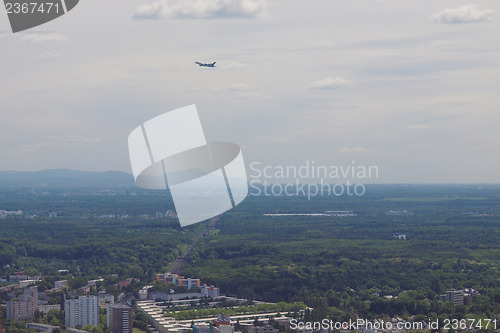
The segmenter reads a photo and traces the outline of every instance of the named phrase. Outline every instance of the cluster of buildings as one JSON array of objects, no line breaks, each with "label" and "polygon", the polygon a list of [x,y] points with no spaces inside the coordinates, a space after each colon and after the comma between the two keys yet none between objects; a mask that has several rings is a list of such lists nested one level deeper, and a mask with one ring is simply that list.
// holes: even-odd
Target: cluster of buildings
[{"label": "cluster of buildings", "polygon": [[38,214],[52,218],[56,218],[58,213],[54,212],[40,212],[42,213],[36,212],[32,212],[28,211],[25,216],[23,211],[21,210],[8,211],[6,210],[0,210],[0,218],[17,217],[26,216],[25,217],[32,218],[37,217]]},{"label": "cluster of buildings", "polygon": [[125,219],[129,218],[129,215],[125,214],[104,214],[99,216],[98,215],[98,219]]},{"label": "cluster of buildings", "polygon": [[394,234],[393,237],[395,239],[402,240],[406,241],[407,240],[407,236],[406,234],[396,233],[398,234]]},{"label": "cluster of buildings", "polygon": [[0,290],[4,291],[8,291],[8,292],[14,289],[24,288],[36,283],[41,280],[44,279],[40,276],[33,276],[29,277],[28,275],[23,272],[17,272],[7,277],[5,276],[0,277],[0,282],[18,282],[19,284],[17,285],[11,284],[0,288]]},{"label": "cluster of buildings", "polygon": [[219,317],[209,322],[209,324],[194,324],[192,328],[194,333],[234,333],[234,328],[231,324],[230,317],[225,315],[222,313]]},{"label": "cluster of buildings", "polygon": [[114,299],[110,303],[106,303],[107,298],[113,295],[100,294],[97,296],[80,296],[79,298],[75,299],[66,300],[64,304],[65,310],[65,324],[67,328],[76,326],[83,327],[87,325],[95,326],[99,326],[99,307],[105,305],[107,310],[107,326],[111,328],[114,333],[131,333],[133,330],[133,310],[131,307],[119,304],[114,304]]},{"label": "cluster of buildings", "polygon": [[[130,307],[114,303],[114,296],[100,291],[97,295],[84,295],[77,298],[67,299],[64,301],[65,323],[67,329],[75,333],[80,333],[75,327],[83,327],[87,325],[99,326],[99,308],[107,308],[107,325],[112,329],[113,333],[132,333],[133,317],[133,309]],[[61,304],[44,304],[47,294],[56,291],[61,291],[69,285],[67,280],[54,281],[54,288],[39,293],[36,286],[26,287],[18,297],[12,294],[12,299],[6,302],[6,318],[17,320],[28,320],[34,318],[36,310],[46,314],[51,310],[61,310]],[[44,332],[50,332],[58,327],[36,323],[28,323],[26,328]],[[20,284],[39,281],[37,280],[28,280],[28,276],[21,272],[19,272],[11,276],[10,281],[15,281],[19,280]],[[83,291],[90,291],[91,287],[95,285],[103,279],[89,280],[88,284]],[[15,285],[15,289],[19,289],[21,285]],[[74,297],[75,293],[68,293]]]},{"label": "cluster of buildings", "polygon": [[[172,289],[169,293],[163,292],[154,292],[148,293],[148,299],[155,301],[176,301],[184,299],[189,299],[195,297],[213,298],[212,299],[220,297],[220,292],[219,288],[212,286],[208,286],[205,284],[198,288],[198,290],[181,293],[175,293]],[[147,298],[142,298],[143,300]]]},{"label": "cluster of buildings", "polygon": [[23,293],[18,297],[6,302],[6,318],[10,319],[19,320],[24,320],[33,318],[36,310],[42,313],[47,313],[51,310],[60,310],[61,306],[58,304],[45,304],[39,299],[40,293],[43,297],[44,294],[38,292],[37,287],[29,287],[24,289]]},{"label": "cluster of buildings", "polygon": [[165,284],[173,284],[177,286],[182,286],[188,289],[192,289],[194,287],[200,287],[201,283],[200,279],[198,279],[186,278],[177,274],[170,273],[166,273],[164,274],[156,274],[156,281]]},{"label": "cluster of buildings", "polygon": [[413,212],[406,210],[399,211],[391,210],[387,212],[386,211],[386,215],[391,216],[409,216],[413,215]]},{"label": "cluster of buildings", "polygon": [[158,212],[155,214],[155,218],[158,219],[165,218],[172,219],[176,219],[177,217],[177,215],[171,210],[169,210],[165,212]]},{"label": "cluster of buildings", "polygon": [[[160,333],[235,333],[235,325],[239,325],[240,330],[244,333],[277,333],[278,330],[264,325],[268,323],[270,316],[277,316],[277,313],[266,313],[238,315],[231,317],[222,314],[217,317],[183,320],[178,321],[171,317],[165,317],[162,308],[152,301],[138,301],[137,308],[142,311],[148,316],[150,325]],[[283,316],[274,319],[282,325],[289,326],[290,318]],[[256,320],[262,326],[254,326]]]},{"label": "cluster of buildings", "polygon": [[23,215],[23,211],[21,210],[14,211],[0,210],[0,218],[15,217],[21,216]]},{"label": "cluster of buildings", "polygon": [[[159,219],[165,218],[172,219],[177,219],[177,215],[171,210],[169,210],[165,212],[157,212],[155,213],[154,218]],[[125,214],[104,214],[99,216],[96,218],[103,219],[126,219],[130,217],[129,215]],[[154,216],[147,214],[141,214],[137,217],[144,219],[148,219]]]},{"label": "cluster of buildings", "polygon": [[459,290],[455,289],[447,290],[446,294],[440,295],[440,300],[446,302],[450,302],[455,305],[459,305],[468,304],[472,303],[474,298],[481,295],[478,291],[471,288],[467,288]]},{"label": "cluster of buildings", "polygon": [[[171,289],[169,293],[163,292],[150,292],[147,298],[151,300],[158,300],[169,301],[195,297],[214,298],[220,297],[220,289],[212,285],[210,286],[205,284],[201,285],[200,279],[188,278],[172,273],[166,273],[162,274],[156,274],[156,281],[165,285],[170,284],[184,287],[189,291],[184,293],[176,293]],[[144,296],[141,300],[147,299]],[[150,288],[152,286],[146,286]]]}]

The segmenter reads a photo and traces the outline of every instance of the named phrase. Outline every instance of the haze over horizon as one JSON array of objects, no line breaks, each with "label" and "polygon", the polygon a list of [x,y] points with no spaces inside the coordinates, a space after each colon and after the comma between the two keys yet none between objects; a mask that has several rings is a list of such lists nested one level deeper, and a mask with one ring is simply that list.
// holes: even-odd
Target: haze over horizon
[{"label": "haze over horizon", "polygon": [[[247,167],[253,162],[271,166],[300,166],[308,161],[327,166],[358,165],[377,166],[380,172],[376,183],[500,183],[499,131],[500,43],[499,2],[491,0],[476,2],[457,0],[424,1],[404,3],[394,0],[353,1],[345,2],[322,0],[313,3],[304,1],[273,2],[266,0],[193,1],[189,0],[124,0],[119,4],[83,1],[67,15],[42,26],[12,35],[5,11],[0,16],[1,73],[0,170],[24,170],[67,169],[97,171],[116,170],[131,173],[127,143],[129,132],[152,117],[186,105],[196,104],[208,141],[233,141],[242,147]],[[217,62],[216,68],[199,68],[194,61]]]}]

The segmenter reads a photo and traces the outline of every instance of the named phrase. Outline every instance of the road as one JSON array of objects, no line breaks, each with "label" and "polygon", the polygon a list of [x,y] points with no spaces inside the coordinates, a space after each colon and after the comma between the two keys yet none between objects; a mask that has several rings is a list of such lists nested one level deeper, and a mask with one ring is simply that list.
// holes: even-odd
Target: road
[{"label": "road", "polygon": [[175,260],[174,265],[170,272],[174,274],[180,274],[182,268],[185,264],[185,261],[193,248],[194,248],[197,242],[202,238],[209,235],[209,232],[214,229],[217,222],[219,221],[223,214],[221,214],[214,217],[209,224],[204,230],[204,231],[196,235],[195,236],[192,243],[188,249],[185,253],[181,255]]}]

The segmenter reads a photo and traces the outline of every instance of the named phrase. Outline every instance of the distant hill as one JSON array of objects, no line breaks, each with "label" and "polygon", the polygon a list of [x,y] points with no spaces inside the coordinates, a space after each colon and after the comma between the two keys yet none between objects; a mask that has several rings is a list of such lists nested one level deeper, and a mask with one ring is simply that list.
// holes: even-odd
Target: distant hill
[{"label": "distant hill", "polygon": [[0,189],[5,188],[34,187],[59,188],[81,188],[127,188],[136,186],[132,175],[124,172],[116,171],[95,172],[87,171],[81,171],[65,169],[52,169],[32,172],[20,171],[0,171]]}]

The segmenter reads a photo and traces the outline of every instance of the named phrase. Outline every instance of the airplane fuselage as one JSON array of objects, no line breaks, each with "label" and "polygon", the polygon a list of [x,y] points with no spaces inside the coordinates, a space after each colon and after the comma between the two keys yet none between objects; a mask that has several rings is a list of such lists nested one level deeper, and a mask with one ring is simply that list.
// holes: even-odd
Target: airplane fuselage
[{"label": "airplane fuselage", "polygon": [[215,67],[216,62],[211,63],[207,63],[195,62],[195,64],[199,65],[201,67]]}]

